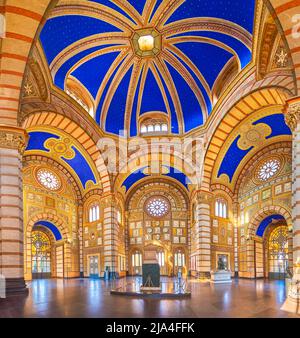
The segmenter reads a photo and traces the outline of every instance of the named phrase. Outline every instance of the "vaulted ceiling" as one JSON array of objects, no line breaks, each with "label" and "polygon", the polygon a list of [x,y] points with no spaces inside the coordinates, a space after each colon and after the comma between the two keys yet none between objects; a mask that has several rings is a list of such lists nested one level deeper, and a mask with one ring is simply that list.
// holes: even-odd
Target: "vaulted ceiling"
[{"label": "vaulted ceiling", "polygon": [[132,137],[138,135],[138,121],[146,113],[159,112],[167,117],[173,134],[182,134],[205,124],[215,104],[214,91],[220,77],[234,61],[240,72],[251,60],[252,38],[255,4],[255,0],[214,0],[131,0],[125,1],[117,0],[77,1],[79,0],[60,1],[53,10],[41,33],[40,39],[55,85],[66,91],[76,87],[77,93],[87,105],[91,104],[95,119],[102,129],[109,133],[118,134],[120,130],[126,129]]}]

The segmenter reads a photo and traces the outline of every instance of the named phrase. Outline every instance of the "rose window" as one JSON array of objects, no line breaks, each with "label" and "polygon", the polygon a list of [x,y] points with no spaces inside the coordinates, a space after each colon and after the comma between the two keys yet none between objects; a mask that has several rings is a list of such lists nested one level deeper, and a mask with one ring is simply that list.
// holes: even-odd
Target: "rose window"
[{"label": "rose window", "polygon": [[40,184],[46,188],[54,191],[59,189],[61,185],[60,179],[59,179],[57,175],[50,171],[45,169],[40,169],[37,174],[37,178]]},{"label": "rose window", "polygon": [[166,215],[169,211],[169,205],[167,201],[163,198],[159,197],[156,197],[152,199],[146,204],[146,211],[150,216],[155,217],[162,217]]},{"label": "rose window", "polygon": [[259,167],[257,174],[258,179],[259,179],[262,181],[266,181],[270,179],[278,172],[280,168],[280,164],[279,160],[275,159],[272,159],[267,161]]}]

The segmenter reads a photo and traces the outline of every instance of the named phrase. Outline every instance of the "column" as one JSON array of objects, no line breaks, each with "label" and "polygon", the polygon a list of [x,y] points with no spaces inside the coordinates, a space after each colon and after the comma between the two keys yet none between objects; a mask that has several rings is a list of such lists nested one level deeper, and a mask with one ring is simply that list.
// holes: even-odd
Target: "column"
[{"label": "column", "polygon": [[212,197],[211,193],[207,192],[199,191],[196,197],[195,223],[196,229],[196,265],[197,275],[201,278],[205,278],[210,277],[211,265],[211,219],[210,214]]},{"label": "column", "polygon": [[26,286],[24,280],[24,275],[23,242],[24,238],[23,229],[23,198],[22,175],[22,154],[25,148],[26,140],[27,142],[25,131],[20,128],[0,125],[0,274],[4,276],[6,280],[6,292],[10,293],[27,292]]},{"label": "column", "polygon": [[295,272],[296,264],[300,262],[300,97],[287,101],[285,112],[285,119],[287,124],[291,129],[293,133],[292,165],[292,212],[293,234],[293,258],[294,274]]},{"label": "column", "polygon": [[118,233],[117,212],[115,206],[115,200],[113,196],[109,196],[104,199],[104,222],[103,226],[104,248],[104,266],[105,270],[108,267],[111,273],[111,277],[114,278],[116,277],[117,268],[118,250]]},{"label": "column", "polygon": [[84,269],[83,258],[84,260],[83,253],[83,213],[83,207],[81,204],[78,208],[78,228],[79,246],[79,265],[80,277],[84,277]]},{"label": "column", "polygon": [[234,239],[234,274],[237,278],[238,274],[238,267],[239,269],[238,262],[238,203],[234,203],[233,206],[233,221]]}]

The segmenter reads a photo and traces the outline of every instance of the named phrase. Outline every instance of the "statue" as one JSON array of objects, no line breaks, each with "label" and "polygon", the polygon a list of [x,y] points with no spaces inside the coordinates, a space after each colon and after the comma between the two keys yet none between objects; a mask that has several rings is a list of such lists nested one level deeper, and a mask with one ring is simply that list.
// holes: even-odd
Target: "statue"
[{"label": "statue", "polygon": [[223,270],[221,271],[227,270],[226,264],[225,263],[223,259],[221,258],[223,257],[219,257],[218,262],[218,270]]}]

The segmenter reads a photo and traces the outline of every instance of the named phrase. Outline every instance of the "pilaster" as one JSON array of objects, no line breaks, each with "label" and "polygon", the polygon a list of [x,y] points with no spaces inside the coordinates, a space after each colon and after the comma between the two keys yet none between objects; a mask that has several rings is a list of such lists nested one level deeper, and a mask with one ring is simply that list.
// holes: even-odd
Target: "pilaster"
[{"label": "pilaster", "polygon": [[22,174],[22,155],[26,145],[27,139],[25,131],[20,128],[0,125],[0,274],[4,276],[6,280],[6,290],[8,294],[10,293],[27,292],[24,280],[24,271],[23,248],[24,237],[23,228],[23,197]]},{"label": "pilaster", "polygon": [[196,270],[199,277],[209,277],[211,269],[211,215],[210,217],[212,198],[212,194],[208,192],[204,191],[198,191],[196,194],[195,222],[196,230]]}]

